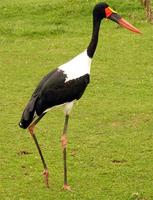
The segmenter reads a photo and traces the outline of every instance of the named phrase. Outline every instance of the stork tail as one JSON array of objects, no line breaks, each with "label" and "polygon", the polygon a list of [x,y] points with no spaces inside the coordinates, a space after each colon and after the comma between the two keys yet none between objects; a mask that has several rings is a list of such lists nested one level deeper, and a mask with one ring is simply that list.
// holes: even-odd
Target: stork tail
[{"label": "stork tail", "polygon": [[29,101],[23,112],[20,122],[19,121],[19,126],[24,129],[25,129],[30,125],[34,118],[35,107],[36,103],[38,97],[37,96],[33,97],[32,95],[32,97]]}]

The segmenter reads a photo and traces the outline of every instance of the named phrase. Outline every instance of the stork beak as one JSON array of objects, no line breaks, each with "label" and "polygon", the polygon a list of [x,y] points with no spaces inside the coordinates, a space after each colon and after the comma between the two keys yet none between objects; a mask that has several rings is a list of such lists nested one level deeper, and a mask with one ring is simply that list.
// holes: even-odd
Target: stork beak
[{"label": "stork beak", "polygon": [[121,26],[133,32],[141,34],[140,30],[139,30],[131,24],[125,20],[125,19],[121,17],[116,13],[112,13],[108,18],[114,21],[120,25]]},{"label": "stork beak", "polygon": [[113,10],[109,7],[105,9],[106,17],[107,18],[117,23],[121,26],[133,32],[141,34],[140,30],[139,30],[131,24],[128,22],[123,18],[119,15]]}]

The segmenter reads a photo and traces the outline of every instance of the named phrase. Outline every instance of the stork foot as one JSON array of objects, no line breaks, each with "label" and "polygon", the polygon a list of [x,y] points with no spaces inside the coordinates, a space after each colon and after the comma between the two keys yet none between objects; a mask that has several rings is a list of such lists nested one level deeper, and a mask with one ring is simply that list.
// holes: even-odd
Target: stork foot
[{"label": "stork foot", "polygon": [[48,169],[45,169],[43,173],[45,182],[47,188],[49,188],[49,181],[48,183],[49,174]]},{"label": "stork foot", "polygon": [[63,189],[68,191],[72,191],[70,186],[66,184],[64,184]]}]

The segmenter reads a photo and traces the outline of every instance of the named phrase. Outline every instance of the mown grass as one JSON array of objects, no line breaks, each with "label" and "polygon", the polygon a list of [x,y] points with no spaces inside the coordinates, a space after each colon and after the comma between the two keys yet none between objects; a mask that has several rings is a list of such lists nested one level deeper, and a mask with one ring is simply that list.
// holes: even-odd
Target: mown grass
[{"label": "mown grass", "polygon": [[120,28],[111,22],[105,20],[101,27],[98,47],[92,64],[91,83],[80,101],[75,106],[72,113],[69,127],[68,164],[68,176],[73,192],[65,192],[61,190],[63,181],[63,165],[60,141],[64,120],[62,108],[54,110],[46,115],[39,124],[36,131],[50,171],[50,189],[45,188],[42,176],[42,165],[36,149],[27,131],[19,129],[17,124],[20,118],[22,111],[38,81],[47,73],[54,68],[67,61],[85,49],[90,39],[92,20],[91,15],[92,7],[98,1],[87,1],[79,0],[75,1],[65,0],[60,1],[38,0],[15,0],[11,1],[3,0],[0,4],[0,71],[1,75],[0,82],[0,110],[1,116],[0,125],[1,129],[0,134],[1,140],[0,151],[1,158],[0,169],[1,173],[0,184],[0,199],[9,200],[57,199],[98,200],[153,200],[153,194],[153,124],[153,95],[152,91],[153,81],[153,57],[152,52],[153,46],[152,25],[146,23],[143,10],[137,1],[108,1],[114,8],[142,31],[144,35],[138,36]]}]

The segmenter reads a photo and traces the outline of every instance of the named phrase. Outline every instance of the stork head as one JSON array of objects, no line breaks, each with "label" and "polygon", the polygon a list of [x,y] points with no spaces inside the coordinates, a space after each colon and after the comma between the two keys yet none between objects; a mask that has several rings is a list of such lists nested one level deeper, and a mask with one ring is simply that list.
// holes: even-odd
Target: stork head
[{"label": "stork head", "polygon": [[106,18],[111,20],[117,23],[121,26],[133,32],[137,33],[141,33],[140,31],[131,24],[128,22],[123,18],[115,11],[111,8],[109,6],[107,3],[98,3],[95,7],[93,11],[93,16],[96,18],[101,19]]}]

